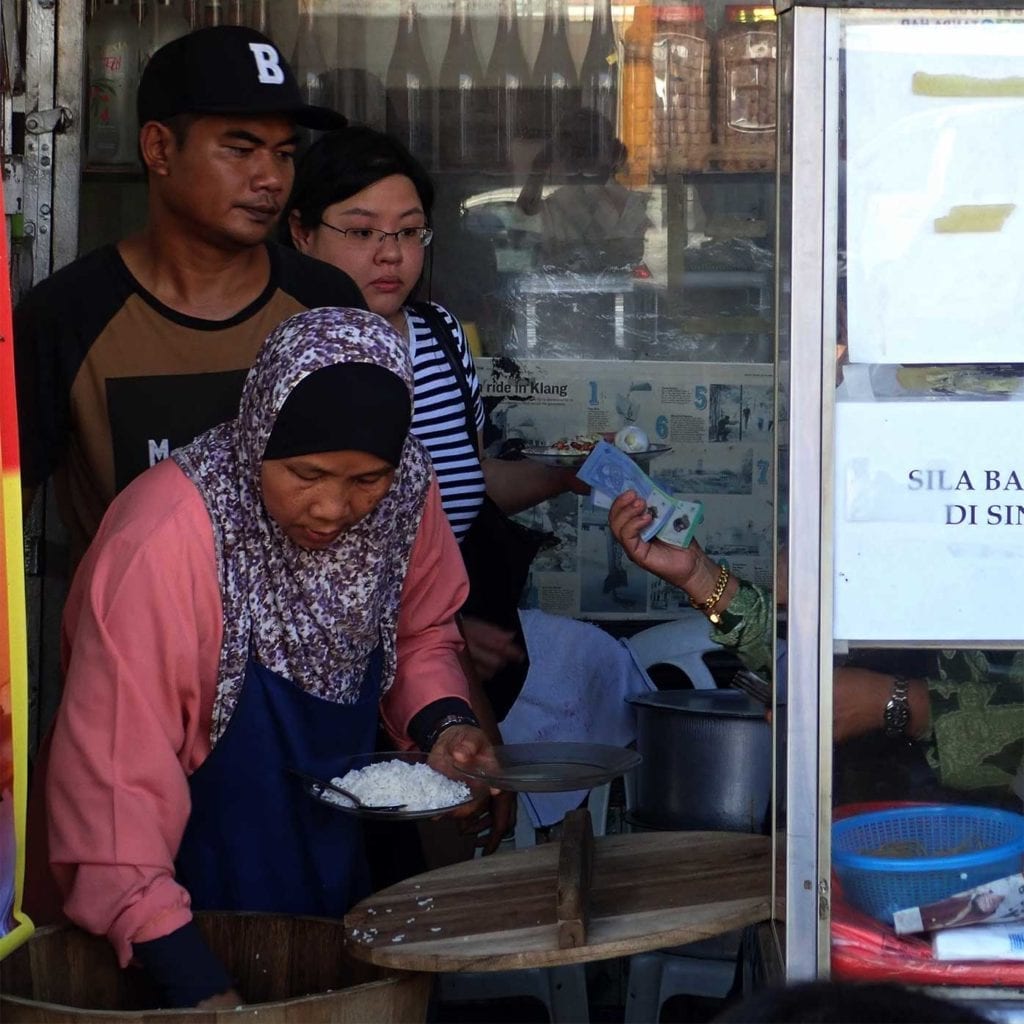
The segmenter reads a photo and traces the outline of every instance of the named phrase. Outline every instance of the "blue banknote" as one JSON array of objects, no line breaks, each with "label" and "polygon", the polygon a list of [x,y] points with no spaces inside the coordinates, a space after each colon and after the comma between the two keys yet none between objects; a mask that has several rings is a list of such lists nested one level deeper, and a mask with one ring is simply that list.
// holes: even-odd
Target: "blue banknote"
[{"label": "blue banknote", "polygon": [[687,547],[692,539],[696,528],[703,519],[703,506],[701,502],[682,500],[668,494],[654,483],[633,459],[608,442],[600,441],[577,472],[577,476],[610,501],[630,489],[644,500],[652,521],[641,533],[641,537],[648,542],[656,537],[675,546]]},{"label": "blue banknote", "polygon": [[607,442],[601,441],[596,444],[588,457],[577,472],[577,476],[596,490],[613,499],[628,490],[634,491],[647,505],[648,514],[652,516],[652,521],[640,535],[648,542],[669,522],[674,506],[674,500],[659,488],[653,482],[630,457]]}]

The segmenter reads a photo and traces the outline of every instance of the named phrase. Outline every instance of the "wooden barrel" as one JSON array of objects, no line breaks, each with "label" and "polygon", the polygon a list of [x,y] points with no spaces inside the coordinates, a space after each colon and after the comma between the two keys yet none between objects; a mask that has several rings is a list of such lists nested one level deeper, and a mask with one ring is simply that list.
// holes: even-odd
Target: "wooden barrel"
[{"label": "wooden barrel", "polygon": [[430,974],[386,970],[354,960],[343,950],[344,932],[342,921],[305,917],[207,912],[196,914],[196,922],[234,979],[247,1003],[238,1009],[204,1010],[152,1010],[155,1000],[140,970],[119,968],[110,943],[67,924],[42,928],[0,963],[0,1017],[6,1024],[68,1022],[79,1024],[123,1024],[129,1022],[199,1024],[246,1019],[264,1024],[338,1022],[342,1024],[424,1021],[431,983]]}]

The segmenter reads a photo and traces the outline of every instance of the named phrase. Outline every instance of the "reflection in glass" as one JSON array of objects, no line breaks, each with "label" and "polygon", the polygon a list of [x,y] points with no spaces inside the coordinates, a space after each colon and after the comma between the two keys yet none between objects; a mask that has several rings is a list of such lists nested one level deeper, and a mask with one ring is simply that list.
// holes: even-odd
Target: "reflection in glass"
[{"label": "reflection in glass", "polygon": [[[608,119],[595,110],[582,108],[565,115],[555,135],[535,159],[531,175],[519,198],[519,206],[527,213],[539,213],[542,224],[540,255],[542,265],[566,271],[595,273],[610,270],[631,270],[643,260],[645,233],[650,224],[646,214],[648,195],[625,188],[614,179],[615,172],[623,163],[627,154]],[[557,187],[541,199],[542,184],[549,178]]]},{"label": "reflection in glass", "polygon": [[372,126],[382,131],[386,129],[386,100],[384,83],[380,77],[367,69],[368,61],[366,40],[368,16],[365,12],[364,0],[341,0],[337,20],[337,35],[336,66],[328,74],[328,95],[333,96],[333,106],[352,123]]}]

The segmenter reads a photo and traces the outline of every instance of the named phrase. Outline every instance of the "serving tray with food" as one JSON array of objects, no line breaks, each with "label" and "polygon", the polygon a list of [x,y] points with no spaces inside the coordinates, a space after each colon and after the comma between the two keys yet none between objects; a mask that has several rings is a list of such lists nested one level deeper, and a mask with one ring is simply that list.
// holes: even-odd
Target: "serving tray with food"
[{"label": "serving tray with food", "polygon": [[548,444],[529,445],[521,449],[526,458],[552,465],[573,468],[580,467],[601,440],[613,444],[636,461],[641,463],[673,450],[669,444],[651,444],[646,433],[640,427],[628,426],[616,432],[581,434],[556,440]]}]

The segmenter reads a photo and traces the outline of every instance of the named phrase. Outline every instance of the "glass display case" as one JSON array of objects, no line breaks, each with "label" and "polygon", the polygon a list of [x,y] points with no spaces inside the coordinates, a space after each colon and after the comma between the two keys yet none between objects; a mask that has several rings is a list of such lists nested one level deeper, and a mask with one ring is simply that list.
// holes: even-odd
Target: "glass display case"
[{"label": "glass display case", "polygon": [[[699,540],[745,575],[770,585],[773,565],[773,271],[776,42],[775,12],[766,5],[539,0],[252,0],[242,3],[99,0],[89,4],[61,3],[62,46],[50,52],[52,87],[63,97],[68,116],[45,138],[62,147],[53,164],[62,179],[60,236],[35,276],[137,229],[144,221],[147,188],[133,148],[120,144],[136,130],[125,96],[152,47],[191,26],[241,22],[267,31],[292,62],[308,97],[402,138],[430,169],[438,184],[433,237],[421,295],[442,302],[463,321],[474,350],[491,421],[489,452],[640,425],[653,441],[672,448],[651,470],[665,486],[705,502]],[[540,562],[530,593],[541,609],[611,621],[657,621],[693,611],[681,595],[624,568],[608,539],[605,516],[588,502],[565,497],[534,510],[531,518],[559,534],[560,547]]]},{"label": "glass display case", "polygon": [[1024,976],[1007,940],[955,926],[1013,919],[1009,901],[973,892],[945,913],[906,913],[1019,872],[1024,716],[1024,629],[1015,611],[1017,571],[1024,548],[1016,434],[1024,381],[1014,260],[1020,249],[1022,173],[1016,124],[1024,108],[1020,63],[1024,22],[1014,6],[834,4],[790,5],[780,15],[784,122],[780,187],[779,304],[780,388],[789,411],[789,457],[778,502],[788,510],[788,639],[787,970],[793,978],[818,974],[939,986],[970,999],[1020,997]]}]

